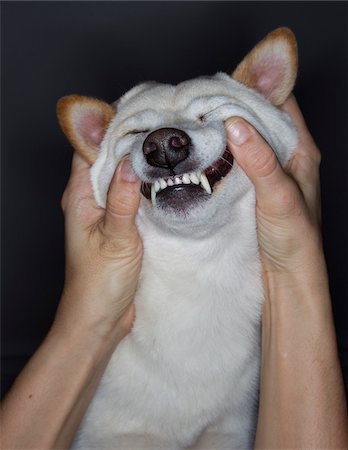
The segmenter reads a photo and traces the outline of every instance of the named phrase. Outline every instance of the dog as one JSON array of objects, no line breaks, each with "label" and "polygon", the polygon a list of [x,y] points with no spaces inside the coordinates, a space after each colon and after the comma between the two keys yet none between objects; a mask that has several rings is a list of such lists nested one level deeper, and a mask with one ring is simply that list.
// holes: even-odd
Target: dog
[{"label": "dog", "polygon": [[109,184],[119,162],[129,153],[134,171],[142,181],[140,206],[136,221],[144,246],[142,270],[135,299],[136,317],[132,330],[116,348],[92,402],[84,418],[73,445],[77,449],[181,449],[188,448],[223,449],[252,448],[256,429],[260,357],[260,325],[263,289],[256,230],[255,192],[251,182],[227,149],[224,122],[231,116],[242,117],[254,126],[272,147],[283,166],[288,162],[297,143],[296,131],[289,117],[277,107],[283,103],[292,91],[297,73],[297,44],[292,32],[286,28],[279,28],[269,34],[253,48],[230,76],[224,73],[197,78],[174,85],[147,82],[134,87],[112,105],[96,99],[75,95],[64,97],[57,103],[58,118],[63,130],[74,147],[91,165],[90,176],[98,206],[105,207]]}]

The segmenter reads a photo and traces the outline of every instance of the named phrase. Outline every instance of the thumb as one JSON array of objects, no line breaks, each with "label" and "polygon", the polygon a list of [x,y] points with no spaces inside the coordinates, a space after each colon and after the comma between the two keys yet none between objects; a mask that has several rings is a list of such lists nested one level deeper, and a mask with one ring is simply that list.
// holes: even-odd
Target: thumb
[{"label": "thumb", "polygon": [[130,163],[129,158],[125,158],[119,165],[112,179],[108,192],[105,216],[104,221],[104,230],[111,234],[117,233],[118,238],[123,234],[127,235],[134,225],[136,215],[138,210],[140,199],[140,186],[141,182],[135,174]]},{"label": "thumb", "polygon": [[289,195],[294,194],[296,190],[292,181],[285,173],[282,169],[273,150],[254,128],[249,123],[238,117],[234,117],[226,120],[227,141],[228,147],[238,164],[244,171],[253,183],[255,187],[257,200],[258,204],[265,210],[276,212],[276,210],[283,209],[285,205],[284,202]]}]

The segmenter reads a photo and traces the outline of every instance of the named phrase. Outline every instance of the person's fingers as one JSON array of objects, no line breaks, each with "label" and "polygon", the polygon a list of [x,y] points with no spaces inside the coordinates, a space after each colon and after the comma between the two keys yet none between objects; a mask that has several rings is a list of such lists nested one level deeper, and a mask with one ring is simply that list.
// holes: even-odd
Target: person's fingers
[{"label": "person's fingers", "polygon": [[107,198],[107,202],[104,221],[104,230],[109,234],[115,234],[119,237],[128,235],[130,231],[134,229],[135,217],[138,210],[140,199],[140,186],[141,182],[135,174],[127,157],[119,165],[114,175],[110,185]]},{"label": "person's fingers", "polygon": [[309,142],[315,145],[312,137],[308,129],[305,121],[296,99],[292,93],[283,104],[279,108],[288,114],[289,114],[298,132],[301,137],[301,140]]},{"label": "person's fingers", "polygon": [[299,141],[292,157],[285,169],[288,174],[290,174],[299,186],[302,192],[312,216],[320,222],[321,211],[320,200],[320,184],[319,169],[321,158],[320,152],[313,139],[307,127],[304,119],[295,98],[292,94],[281,107],[282,110],[289,114],[297,130]]},{"label": "person's fingers", "polygon": [[79,154],[80,153],[74,152],[72,160],[71,169],[71,176],[73,176],[77,173],[81,171],[87,170],[90,168],[90,164]]},{"label": "person's fingers", "polygon": [[238,117],[234,117],[226,120],[227,138],[228,146],[235,159],[240,166],[251,180],[255,186],[258,204],[264,212],[268,212],[272,215],[276,214],[281,216],[286,215],[290,212],[289,208],[295,208],[298,198],[298,192],[295,188],[293,181],[285,174],[281,167],[273,150],[252,126],[242,119]]},{"label": "person's fingers", "polygon": [[313,138],[308,129],[305,121],[301,111],[295,98],[292,93],[280,108],[289,115],[297,131],[300,145],[296,148],[295,152],[295,156],[300,153],[303,156],[309,158],[312,162],[313,166],[317,167],[320,163],[321,159],[321,155],[319,150]]},{"label": "person's fingers", "polygon": [[72,160],[70,177],[62,197],[61,205],[64,212],[69,204],[73,204],[81,198],[88,198],[92,199],[93,197],[92,187],[91,185],[89,173],[90,166],[78,153],[74,152]]}]

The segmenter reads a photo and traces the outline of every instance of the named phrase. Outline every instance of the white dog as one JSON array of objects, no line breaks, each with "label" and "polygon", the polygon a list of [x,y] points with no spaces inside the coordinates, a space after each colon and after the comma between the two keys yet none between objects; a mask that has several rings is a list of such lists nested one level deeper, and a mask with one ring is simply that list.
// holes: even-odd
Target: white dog
[{"label": "white dog", "polygon": [[74,449],[175,449],[192,448],[219,449],[252,448],[255,433],[260,357],[260,317],[263,295],[256,229],[254,188],[227,149],[224,121],[231,116],[240,116],[252,124],[272,146],[282,164],[288,161],[296,144],[296,133],[287,115],[276,107],[284,102],[293,88],[297,69],[296,41],[289,29],[281,28],[271,33],[252,50],[230,76],[221,73],[184,82],[176,86],[151,82],[142,84],[130,90],[113,106],[95,99],[78,96],[63,97],[58,104],[58,116],[63,129],[74,146],[92,165],[91,178],[97,203],[104,208],[109,184],[117,165],[125,155],[130,154],[133,169],[142,181],[142,198],[136,222],[145,247],[140,281],[135,300],[136,318],[132,331],[117,347],[75,440]]}]

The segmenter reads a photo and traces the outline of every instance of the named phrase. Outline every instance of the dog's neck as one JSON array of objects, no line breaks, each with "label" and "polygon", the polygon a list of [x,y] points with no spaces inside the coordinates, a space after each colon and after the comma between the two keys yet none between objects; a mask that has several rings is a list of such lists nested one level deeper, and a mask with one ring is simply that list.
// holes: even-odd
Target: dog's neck
[{"label": "dog's neck", "polygon": [[228,207],[224,207],[217,217],[212,216],[210,220],[187,223],[183,220],[178,219],[177,223],[166,224],[158,223],[141,208],[137,217],[137,225],[144,242],[145,250],[155,262],[161,254],[160,261],[170,261],[177,258],[191,258],[195,255],[200,265],[204,262],[207,255],[209,260],[220,258],[223,252],[231,254],[231,247],[236,249],[239,245],[244,246],[247,240],[256,240],[255,197],[255,190],[251,186],[243,195],[243,202],[238,201]]}]

